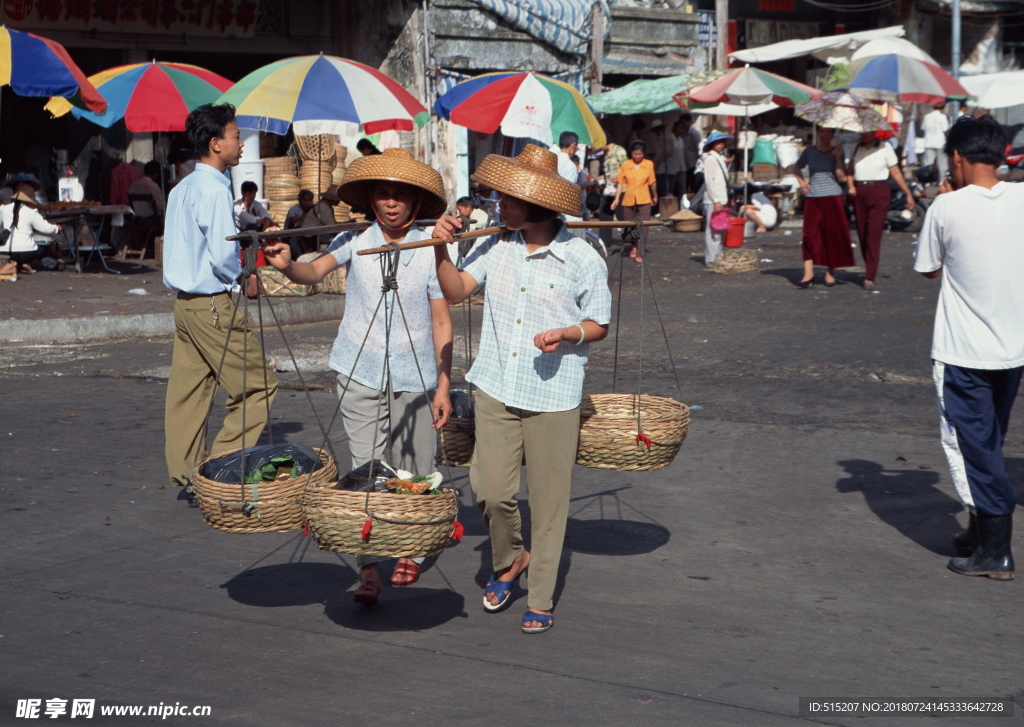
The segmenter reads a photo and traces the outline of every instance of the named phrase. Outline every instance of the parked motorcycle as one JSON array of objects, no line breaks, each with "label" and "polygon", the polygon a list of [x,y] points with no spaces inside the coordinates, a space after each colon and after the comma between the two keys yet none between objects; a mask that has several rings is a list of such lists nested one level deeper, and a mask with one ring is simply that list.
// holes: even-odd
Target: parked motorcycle
[{"label": "parked motorcycle", "polygon": [[886,225],[889,230],[917,233],[922,229],[927,210],[932,200],[925,195],[923,185],[916,179],[907,176],[906,181],[908,188],[913,195],[916,203],[912,210],[907,209],[907,197],[891,178],[888,182],[891,192],[891,201],[886,217]]}]

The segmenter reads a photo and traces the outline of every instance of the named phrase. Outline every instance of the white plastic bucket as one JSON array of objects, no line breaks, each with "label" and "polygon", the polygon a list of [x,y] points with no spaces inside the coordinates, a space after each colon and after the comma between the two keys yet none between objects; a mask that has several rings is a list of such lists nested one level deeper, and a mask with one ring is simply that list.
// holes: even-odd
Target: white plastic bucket
[{"label": "white plastic bucket", "polygon": [[256,183],[258,187],[257,197],[260,198],[266,196],[263,188],[264,164],[263,160],[255,160],[253,161],[243,161],[231,169],[231,175],[233,195],[235,200],[241,198],[241,186],[244,181],[252,181]]}]

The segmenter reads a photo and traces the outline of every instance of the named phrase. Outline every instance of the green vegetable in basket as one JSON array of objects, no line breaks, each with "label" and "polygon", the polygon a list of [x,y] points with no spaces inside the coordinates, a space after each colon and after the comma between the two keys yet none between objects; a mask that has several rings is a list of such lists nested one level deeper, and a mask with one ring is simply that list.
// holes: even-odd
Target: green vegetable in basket
[{"label": "green vegetable in basket", "polygon": [[298,468],[292,456],[283,455],[272,459],[267,464],[260,468],[249,473],[245,481],[248,484],[256,484],[266,482],[270,482],[290,477],[293,478],[298,476]]}]

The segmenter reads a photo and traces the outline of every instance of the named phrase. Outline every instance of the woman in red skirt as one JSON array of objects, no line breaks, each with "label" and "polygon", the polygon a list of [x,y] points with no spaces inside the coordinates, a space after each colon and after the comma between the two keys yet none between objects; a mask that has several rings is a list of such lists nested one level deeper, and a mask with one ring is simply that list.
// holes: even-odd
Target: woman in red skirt
[{"label": "woman in red skirt", "polygon": [[[835,286],[834,268],[854,266],[849,222],[845,212],[841,182],[845,181],[844,160],[841,148],[831,146],[834,129],[818,128],[818,145],[805,149],[796,163],[786,170],[797,176],[804,198],[803,246],[804,274],[798,286],[805,289],[813,285],[813,265],[826,266],[825,287]],[[805,167],[810,171],[810,182],[804,179],[800,170]]]},{"label": "woman in red skirt", "polygon": [[891,192],[888,181],[890,177],[905,194],[907,201],[907,209],[912,210],[916,203],[901,172],[896,154],[889,142],[879,140],[875,132],[865,132],[853,153],[847,172],[847,191],[854,201],[856,223],[860,245],[865,264],[865,278],[863,286],[866,291],[874,291],[879,264],[881,240],[885,221],[891,200]]}]

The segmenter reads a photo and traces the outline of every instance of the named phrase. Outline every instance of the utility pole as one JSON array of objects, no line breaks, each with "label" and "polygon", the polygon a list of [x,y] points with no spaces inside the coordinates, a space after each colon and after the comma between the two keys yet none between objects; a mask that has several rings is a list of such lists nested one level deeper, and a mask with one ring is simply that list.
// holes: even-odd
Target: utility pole
[{"label": "utility pole", "polygon": [[591,72],[590,95],[595,95],[601,93],[603,86],[603,45],[605,30],[605,19],[601,2],[595,2],[592,7],[592,36],[591,47],[592,63]]},{"label": "utility pole", "polygon": [[961,57],[961,11],[960,0],[952,0],[952,11],[951,15],[952,31],[952,74],[954,78],[959,79],[960,75]]},{"label": "utility pole", "polygon": [[723,70],[728,68],[728,60],[727,56],[728,48],[728,0],[715,0],[716,24],[717,37],[715,47],[716,48],[715,65],[716,69]]}]

